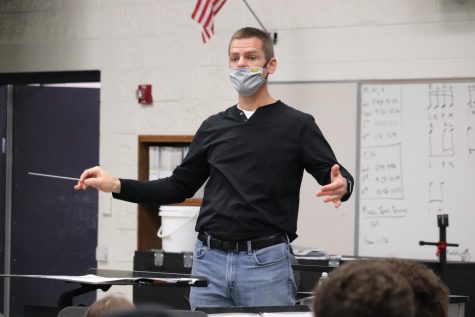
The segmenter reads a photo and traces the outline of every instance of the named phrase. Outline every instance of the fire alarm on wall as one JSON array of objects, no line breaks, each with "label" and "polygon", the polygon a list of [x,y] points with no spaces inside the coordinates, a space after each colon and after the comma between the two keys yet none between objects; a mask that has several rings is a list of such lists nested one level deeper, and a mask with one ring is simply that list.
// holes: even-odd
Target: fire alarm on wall
[{"label": "fire alarm on wall", "polygon": [[143,84],[139,85],[137,90],[136,92],[137,98],[139,103],[145,105],[149,105],[153,103],[152,94],[152,85],[148,84]]}]

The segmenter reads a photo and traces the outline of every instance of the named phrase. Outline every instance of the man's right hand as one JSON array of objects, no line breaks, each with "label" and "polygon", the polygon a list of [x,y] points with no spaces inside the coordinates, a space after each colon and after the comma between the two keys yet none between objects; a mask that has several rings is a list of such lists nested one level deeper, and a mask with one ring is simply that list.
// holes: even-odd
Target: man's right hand
[{"label": "man's right hand", "polygon": [[75,190],[86,190],[89,186],[101,191],[106,192],[120,193],[121,188],[121,184],[119,179],[111,175],[99,166],[95,166],[97,167],[90,168],[86,170],[82,173],[78,182],[74,187]]}]

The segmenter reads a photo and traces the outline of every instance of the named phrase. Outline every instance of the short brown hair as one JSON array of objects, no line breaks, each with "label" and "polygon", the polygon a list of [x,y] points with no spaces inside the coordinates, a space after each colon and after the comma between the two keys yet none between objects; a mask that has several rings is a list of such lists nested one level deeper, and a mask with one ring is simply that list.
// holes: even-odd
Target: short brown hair
[{"label": "short brown hair", "polygon": [[383,261],[385,261],[391,265],[393,265],[395,270],[406,278],[412,287],[414,294],[416,309],[416,317],[445,317],[448,315],[449,295],[449,291],[447,287],[432,270],[420,262],[396,259],[388,259]]},{"label": "short brown hair", "polygon": [[125,298],[112,295],[108,295],[98,300],[91,305],[86,312],[85,317],[106,317],[110,316],[114,313],[134,308],[135,307],[132,302]]},{"label": "short brown hair", "polygon": [[236,39],[246,39],[255,37],[261,40],[263,49],[264,51],[266,60],[268,61],[274,56],[273,43],[271,38],[268,33],[256,28],[250,27],[245,27],[236,31],[231,38],[228,49],[228,54],[229,54],[232,41]]},{"label": "short brown hair", "polygon": [[391,266],[383,263],[378,263],[374,261],[356,261],[352,262],[348,262],[331,272],[328,277],[316,288],[314,304],[314,313],[316,317],[409,317],[413,317],[415,312],[413,292],[411,287],[406,279],[399,274],[391,271]]}]

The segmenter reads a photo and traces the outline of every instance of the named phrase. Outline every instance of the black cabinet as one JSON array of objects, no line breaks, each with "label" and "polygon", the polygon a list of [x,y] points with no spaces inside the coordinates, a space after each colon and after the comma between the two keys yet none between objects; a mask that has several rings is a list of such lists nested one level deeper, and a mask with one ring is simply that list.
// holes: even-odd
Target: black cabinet
[{"label": "black cabinet", "polygon": [[[192,253],[187,252],[181,253],[171,253],[160,250],[154,251],[136,251],[134,257],[134,271],[160,272],[174,274],[170,277],[175,277],[180,274],[191,274],[192,257]],[[190,310],[189,297],[190,287],[164,286],[159,287],[144,285],[135,285],[133,288],[133,297],[134,303],[157,303],[169,306],[174,309],[183,309]]]},{"label": "black cabinet", "polygon": [[[475,316],[475,306],[474,302],[475,296],[475,262],[451,262],[447,264],[444,276],[444,281],[448,287],[451,295],[461,295],[469,297],[469,301],[465,306],[465,316]],[[299,264],[293,268],[300,272],[300,280],[299,291],[303,293],[312,292],[322,272],[329,272],[336,267],[329,266],[329,260],[320,260],[306,259],[298,258]],[[421,260],[420,262],[425,264],[440,276],[440,266],[438,262],[432,261],[425,261]],[[338,265],[344,264],[345,260],[341,260]],[[455,298],[451,298],[452,303]]]},{"label": "black cabinet", "polygon": [[[192,253],[188,252],[182,253],[173,253],[158,250],[154,251],[136,251],[134,258],[134,271],[144,271],[180,274],[191,274],[192,258]],[[475,295],[475,263],[463,262],[447,263],[445,274],[445,281],[452,295],[459,295],[468,296],[470,300],[465,307],[465,315],[468,316],[475,314],[475,306],[473,302]],[[155,287],[154,286],[134,286],[133,293],[134,303],[152,302],[167,305],[175,309],[190,309],[189,302],[189,287]],[[313,290],[322,272],[329,272],[336,267],[327,260],[320,260],[306,259],[298,258],[299,265],[293,266],[299,281],[299,289],[300,297],[308,296]],[[423,263],[439,274],[439,266],[438,262],[430,261],[420,261]],[[342,260],[337,263],[339,265],[343,264],[346,260]]]}]

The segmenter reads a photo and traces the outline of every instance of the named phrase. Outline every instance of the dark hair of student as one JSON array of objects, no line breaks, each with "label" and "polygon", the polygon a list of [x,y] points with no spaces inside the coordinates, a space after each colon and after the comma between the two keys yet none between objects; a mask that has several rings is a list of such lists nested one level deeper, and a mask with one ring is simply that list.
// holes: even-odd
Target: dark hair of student
[{"label": "dark hair of student", "polygon": [[447,287],[433,271],[422,263],[414,261],[395,259],[387,259],[386,262],[393,266],[395,270],[406,278],[413,289],[416,309],[416,317],[445,317],[448,315],[449,297],[449,291]]},{"label": "dark hair of student", "polygon": [[319,284],[315,291],[315,298],[313,306],[315,317],[414,317],[415,309],[413,291],[407,280],[399,274],[389,265],[372,261],[355,261],[346,263],[331,272],[328,277]]}]

